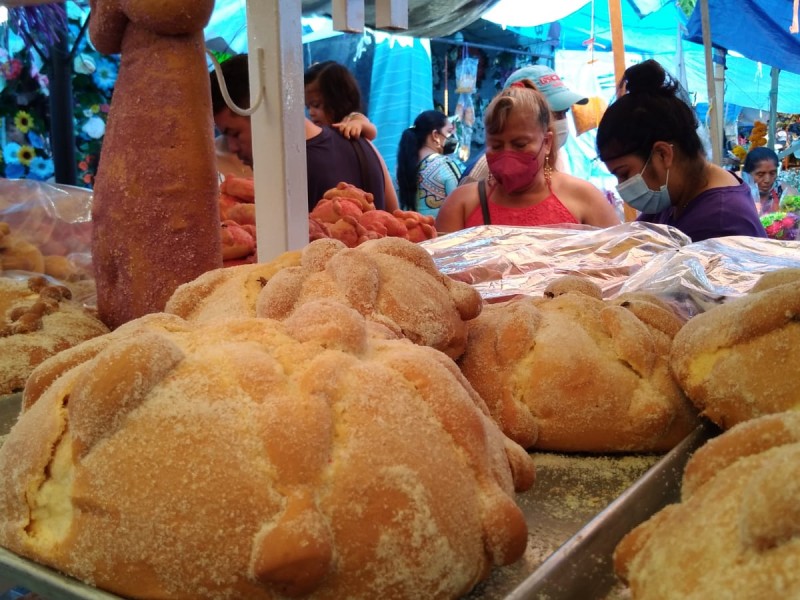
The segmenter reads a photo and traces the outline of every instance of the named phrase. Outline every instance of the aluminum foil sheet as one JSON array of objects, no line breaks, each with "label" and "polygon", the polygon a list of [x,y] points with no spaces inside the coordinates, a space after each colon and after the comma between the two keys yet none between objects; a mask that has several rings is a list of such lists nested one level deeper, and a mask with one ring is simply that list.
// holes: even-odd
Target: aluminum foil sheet
[{"label": "aluminum foil sheet", "polygon": [[488,302],[503,301],[518,295],[541,296],[548,283],[554,278],[565,275],[578,275],[591,279],[600,287],[605,298],[612,298],[623,292],[644,291],[658,296],[671,303],[687,318],[719,303],[746,293],[763,273],[787,267],[800,268],[800,242],[765,239],[740,236],[717,238],[695,243],[681,232],[669,226],[634,222],[603,229],[586,226],[526,227],[480,226],[445,235],[422,244],[431,254],[439,270],[452,278],[472,284]]}]

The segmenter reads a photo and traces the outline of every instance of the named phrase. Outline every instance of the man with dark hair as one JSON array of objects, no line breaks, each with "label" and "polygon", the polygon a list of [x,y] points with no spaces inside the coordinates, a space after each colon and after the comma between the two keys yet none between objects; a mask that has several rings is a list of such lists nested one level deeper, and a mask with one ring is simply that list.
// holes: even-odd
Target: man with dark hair
[{"label": "man with dark hair", "polygon": [[[347,139],[328,127],[318,127],[305,118],[308,195],[308,206],[310,212],[326,191],[335,187],[342,180],[373,194],[376,208],[391,210],[397,208],[396,194],[384,162],[372,144],[363,138]],[[225,104],[216,71],[211,72],[211,96],[215,125],[224,137],[229,151],[235,154],[246,164],[252,166],[252,137],[249,117],[238,115]],[[248,55],[237,55],[220,64],[226,88],[233,103],[242,108],[250,107]]]}]

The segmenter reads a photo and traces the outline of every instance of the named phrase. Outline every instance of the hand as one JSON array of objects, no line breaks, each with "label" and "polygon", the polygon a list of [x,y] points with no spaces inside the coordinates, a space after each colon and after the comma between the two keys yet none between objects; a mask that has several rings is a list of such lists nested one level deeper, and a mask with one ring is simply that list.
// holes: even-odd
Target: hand
[{"label": "hand", "polygon": [[363,124],[360,120],[347,117],[341,122],[332,124],[332,127],[336,129],[347,139],[358,139],[361,135],[363,127]]}]

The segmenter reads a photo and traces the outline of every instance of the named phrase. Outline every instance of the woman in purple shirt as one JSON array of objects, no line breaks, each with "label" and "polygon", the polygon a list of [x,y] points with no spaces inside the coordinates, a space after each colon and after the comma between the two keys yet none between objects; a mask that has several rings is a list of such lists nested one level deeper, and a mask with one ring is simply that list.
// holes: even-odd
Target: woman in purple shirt
[{"label": "woman in purple shirt", "polygon": [[698,122],[692,108],[678,95],[682,88],[655,60],[648,60],[626,70],[620,83],[620,95],[608,108],[598,125],[597,144],[599,156],[618,181],[617,191],[625,202],[641,213],[638,220],[674,226],[696,242],[709,238],[736,235],[766,237],[748,187],[740,178],[707,160],[697,133]]}]

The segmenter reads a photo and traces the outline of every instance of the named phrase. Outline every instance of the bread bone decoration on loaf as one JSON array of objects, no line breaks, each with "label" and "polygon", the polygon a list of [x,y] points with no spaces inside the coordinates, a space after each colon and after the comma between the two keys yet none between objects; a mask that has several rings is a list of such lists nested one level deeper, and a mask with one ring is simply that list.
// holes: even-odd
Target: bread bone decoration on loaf
[{"label": "bread bone decoration on loaf", "polygon": [[461,370],[488,405],[493,416],[505,433],[523,446],[560,451],[612,452],[669,450],[697,425],[697,413],[671,378],[667,361],[672,338],[683,324],[668,307],[653,296],[641,294],[623,295],[613,301],[602,301],[600,289],[592,282],[572,276],[554,280],[545,290],[545,298],[527,298],[486,306],[478,318],[469,322],[468,348],[460,360]]},{"label": "bread bone decoration on loaf", "polygon": [[534,483],[531,457],[498,430],[484,404],[445,354],[407,341],[369,338],[363,316],[331,300],[303,305],[283,323],[266,319],[248,319],[198,326],[168,314],[149,315],[52,358],[33,374],[23,396],[23,412],[0,451],[0,543],[13,551],[130,598],[246,598],[250,600],[296,596],[319,598],[454,598],[466,593],[496,565],[509,564],[523,555],[528,527],[512,495]]},{"label": "bread bone decoration on loaf", "polygon": [[692,402],[710,419],[723,428],[766,414],[800,408],[800,390],[797,353],[800,346],[800,269],[785,269],[763,275],[749,293],[692,318],[675,338],[670,357],[670,365],[676,378]]},{"label": "bread bone decoration on loaf", "polygon": [[18,279],[0,276],[0,395],[21,391],[34,368],[46,359],[63,350],[91,338],[108,333],[107,327],[81,305],[71,300],[71,291],[64,286],[51,283],[43,276]]},{"label": "bread bone decoration on loaf", "polygon": [[97,286],[97,301],[100,318],[112,328],[141,315],[162,310],[175,288],[210,269],[222,267],[210,88],[205,59],[203,29],[213,9],[214,0],[91,0],[90,38],[97,49],[106,54],[121,53],[121,61],[94,187],[92,252]]},{"label": "bread bone decoration on loaf", "polygon": [[[258,316],[283,320],[304,304],[322,298],[331,298],[354,308],[371,322],[384,327],[393,335],[405,337],[416,343],[433,347],[457,359],[466,345],[467,321],[480,313],[482,301],[477,291],[467,284],[453,280],[438,271],[430,255],[418,245],[400,238],[383,238],[368,241],[353,249],[334,239],[317,239],[303,249],[299,264],[291,264],[295,257],[291,252],[266,265],[239,266],[233,269],[213,271],[179,288],[168,303],[166,310],[194,322],[207,322],[215,319]],[[256,273],[263,289],[257,290],[254,283]]]},{"label": "bread bone decoration on loaf", "polygon": [[683,479],[681,503],[670,505],[630,532],[617,547],[614,558],[617,574],[628,582],[633,600],[704,600],[712,598],[759,599],[800,598],[800,435],[800,412],[786,412],[766,416],[737,425],[700,448],[687,463]]}]

